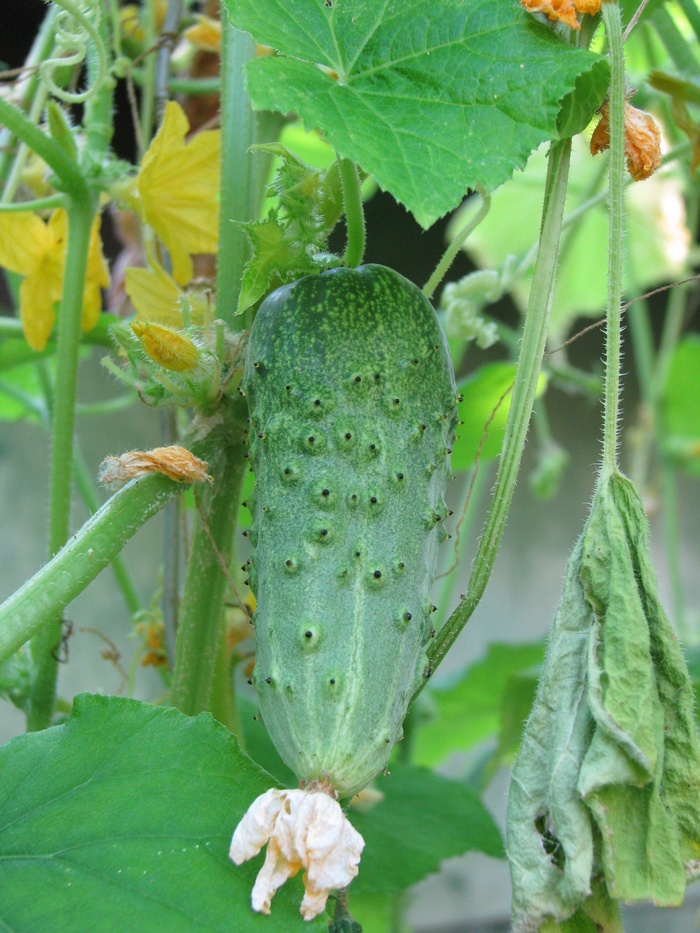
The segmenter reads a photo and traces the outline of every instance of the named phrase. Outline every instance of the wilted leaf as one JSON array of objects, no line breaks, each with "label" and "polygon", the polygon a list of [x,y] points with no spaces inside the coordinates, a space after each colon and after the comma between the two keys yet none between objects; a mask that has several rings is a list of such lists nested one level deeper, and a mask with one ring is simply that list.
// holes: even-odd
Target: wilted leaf
[{"label": "wilted leaf", "polygon": [[508,809],[508,846],[514,894],[514,930],[536,930],[549,919],[560,924],[581,909],[589,916],[609,914],[600,928],[606,933],[620,928],[607,899],[650,900],[662,906],[679,905],[683,900],[687,875],[700,855],[700,745],[695,729],[692,686],[677,640],[658,600],[656,581],[649,554],[648,529],[641,502],[631,482],[616,474],[600,483],[585,530],[569,561],[563,596],[555,618],[541,682],[513,772]]}]

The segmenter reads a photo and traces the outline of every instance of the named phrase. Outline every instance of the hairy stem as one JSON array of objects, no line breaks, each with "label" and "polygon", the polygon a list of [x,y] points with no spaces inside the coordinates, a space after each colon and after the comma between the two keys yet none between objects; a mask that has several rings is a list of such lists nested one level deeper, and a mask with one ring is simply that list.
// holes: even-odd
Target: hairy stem
[{"label": "hairy stem", "polygon": [[345,158],[339,158],[338,165],[341,181],[347,233],[347,241],[344,259],[344,265],[350,268],[355,268],[361,264],[365,249],[365,225],[361,186],[357,168],[354,162]]},{"label": "hairy stem", "polygon": [[[73,437],[75,425],[75,408],[82,309],[90,235],[97,198],[85,198],[72,204],[68,211],[68,241],[63,288],[58,318],[58,332],[52,432],[49,529],[49,558],[59,550],[69,537],[73,460]],[[36,666],[30,700],[28,730],[44,729],[50,723],[53,712],[57,670],[55,646],[60,642],[62,621],[60,615],[51,619],[32,642],[32,652]]]},{"label": "hairy stem", "polygon": [[257,201],[256,174],[249,148],[256,142],[256,119],[251,107],[244,81],[244,64],[255,57],[256,47],[250,36],[238,30],[232,24],[225,13],[222,18],[222,93],[221,110],[222,160],[221,173],[219,246],[217,262],[217,314],[232,329],[243,329],[249,327],[252,319],[248,314],[236,317],[237,304],[244,267],[249,255],[249,247],[246,235],[238,223],[252,220]]},{"label": "hairy stem", "polygon": [[513,394],[489,515],[480,542],[466,596],[447,621],[429,647],[428,654],[431,671],[435,670],[473,613],[487,585],[504,530],[508,512],[514,491],[535,398],[537,383],[548,331],[567,183],[571,149],[570,139],[553,142],[550,149],[540,241],[527,309]]},{"label": "hairy stem", "polygon": [[605,403],[604,408],[603,457],[601,480],[605,480],[618,470],[618,430],[621,354],[622,245],[624,228],[624,183],[625,161],[624,120],[625,94],[624,52],[622,40],[622,29],[619,6],[614,2],[604,2],[602,8],[610,54],[611,78],[609,97],[610,132],[609,185],[608,287],[607,302]]},{"label": "hairy stem", "polygon": [[107,566],[142,525],[162,508],[171,497],[180,493],[184,487],[160,474],[154,473],[131,482],[109,499],[83,526],[55,556],[0,607],[0,662],[9,657],[31,637],[47,626],[47,620],[60,618],[65,607]]},{"label": "hairy stem", "polygon": [[435,290],[447,273],[459,252],[470,235],[483,220],[489,212],[491,204],[490,194],[481,186],[477,186],[477,190],[481,200],[479,208],[460,231],[446,250],[423,290],[424,295],[430,300]]},{"label": "hairy stem", "polygon": [[[171,692],[171,704],[191,716],[207,710],[231,727],[231,691],[229,683],[222,683],[219,676],[224,628],[224,598],[233,549],[233,534],[243,478],[248,461],[244,459],[245,407],[241,400],[229,404],[218,429],[211,434],[212,452],[207,458],[214,482],[208,494],[202,494],[200,527],[194,538],[181,609],[176,648],[176,659]],[[215,679],[220,690],[214,690]]]}]

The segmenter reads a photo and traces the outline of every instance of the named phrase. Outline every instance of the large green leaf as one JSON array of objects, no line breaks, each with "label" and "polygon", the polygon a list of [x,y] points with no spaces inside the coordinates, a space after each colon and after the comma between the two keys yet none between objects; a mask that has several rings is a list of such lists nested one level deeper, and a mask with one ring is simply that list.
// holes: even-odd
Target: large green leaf
[{"label": "large green leaf", "polygon": [[177,712],[118,697],[78,696],[66,725],[19,737],[0,750],[0,928],[15,932],[108,933],[119,930],[167,933],[317,930],[325,930],[327,920],[304,923],[298,912],[301,895],[298,884],[285,886],[276,896],[269,919],[251,912],[250,894],[261,859],[237,868],[227,859],[231,834],[251,802],[273,784],[271,778],[241,753],[234,737],[206,713],[194,719]]},{"label": "large green leaf", "polygon": [[[509,712],[506,697],[512,677],[539,664],[544,656],[544,648],[541,642],[525,644],[491,644],[485,657],[473,665],[453,684],[443,689],[433,687],[430,692],[436,706],[436,717],[417,732],[415,758],[419,764],[432,765],[439,764],[455,751],[466,751],[485,739],[495,735],[501,731],[504,712]],[[513,730],[509,723],[509,733]]]},{"label": "large green leaf", "polygon": [[522,167],[533,148],[555,135],[560,101],[573,87],[577,76],[591,68],[599,56],[571,47],[513,3],[498,0],[329,0],[224,0],[234,24],[281,54],[252,61],[247,68],[249,93],[257,108],[299,113],[309,128],[319,128],[341,155],[353,159],[413,212],[419,222],[426,227],[459,203],[467,189],[479,183],[491,190],[508,179],[515,168]]},{"label": "large green leaf", "polygon": [[401,891],[437,869],[443,860],[470,851],[479,851],[495,858],[504,858],[501,835],[493,819],[473,791],[462,783],[442,777],[424,768],[392,763],[388,777],[377,779],[376,785],[385,797],[366,814],[350,808],[348,817],[366,841],[359,874],[351,890],[356,893]]}]

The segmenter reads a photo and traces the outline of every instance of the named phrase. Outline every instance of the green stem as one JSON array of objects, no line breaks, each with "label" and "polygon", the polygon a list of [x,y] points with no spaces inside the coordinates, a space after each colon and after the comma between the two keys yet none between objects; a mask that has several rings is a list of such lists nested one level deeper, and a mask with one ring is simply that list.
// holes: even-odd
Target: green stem
[{"label": "green stem", "polygon": [[544,200],[542,228],[524,326],[520,354],[510,410],[494,490],[492,503],[476,557],[466,596],[456,609],[430,645],[428,654],[431,671],[435,670],[473,613],[487,585],[503,533],[515,486],[535,397],[540,367],[544,352],[550,316],[571,150],[571,140],[559,140],[551,144]]},{"label": "green stem", "polygon": [[155,67],[155,105],[156,123],[161,124],[168,99],[169,85],[170,58],[176,39],[182,14],[182,0],[168,0],[167,9],[160,38]]},{"label": "green stem", "polygon": [[618,471],[618,433],[621,351],[622,249],[624,229],[625,145],[624,133],[625,73],[620,10],[617,3],[607,0],[602,7],[610,58],[611,78],[609,97],[610,137],[609,183],[608,291],[607,296],[606,358],[603,445],[601,480],[605,480]]},{"label": "green stem", "polygon": [[252,319],[248,314],[236,317],[237,302],[244,268],[249,255],[249,247],[246,235],[239,224],[253,219],[257,196],[255,188],[256,175],[249,149],[256,141],[256,121],[245,86],[244,64],[255,57],[256,47],[250,36],[238,30],[231,24],[228,15],[222,17],[222,94],[221,109],[222,158],[221,175],[219,245],[217,264],[217,314],[232,329],[238,330],[248,328]]},{"label": "green stem", "polygon": [[[76,445],[74,461],[75,478],[77,487],[83,501],[90,513],[94,515],[99,509],[99,502],[92,477],[79,446]],[[121,555],[116,555],[111,562],[111,568],[128,610],[132,616],[142,608],[141,600],[131,578]]]},{"label": "green stem", "polygon": [[[82,342],[91,345],[96,345],[112,349],[113,343],[109,334],[109,329],[112,325],[120,323],[122,319],[114,315],[102,313],[96,326],[90,331],[81,334]],[[16,318],[0,317],[0,338],[6,338],[20,340],[26,343],[23,328],[20,320]],[[47,348],[55,348],[56,337],[53,333],[48,342]],[[32,358],[42,355],[32,350]],[[48,352],[44,350],[44,355],[48,357]],[[28,352],[30,349],[27,343]]]},{"label": "green stem", "polygon": [[351,269],[361,265],[365,249],[365,225],[361,185],[357,168],[354,162],[345,158],[338,158],[338,165],[343,195],[343,201],[347,233],[347,242],[343,264]]},{"label": "green stem", "polygon": [[61,193],[57,193],[46,197],[27,201],[23,201],[11,203],[0,203],[0,213],[13,213],[25,211],[39,211],[66,207],[68,203],[68,199],[66,195]]},{"label": "green stem", "polygon": [[[201,495],[201,523],[193,541],[181,609],[176,648],[176,658],[170,700],[173,705],[190,716],[208,710],[231,728],[231,684],[216,677],[220,671],[222,644],[224,637],[224,601],[227,579],[225,567],[230,567],[233,549],[233,534],[243,478],[248,461],[244,459],[245,407],[241,400],[229,404],[220,419],[221,427],[211,438],[212,454],[206,457],[214,481],[211,488]],[[214,691],[215,679],[219,690]]]},{"label": "green stem", "polygon": [[[97,202],[97,198],[85,198],[72,204],[68,211],[68,242],[62,295],[58,318],[58,336],[52,436],[49,527],[49,557],[59,551],[69,537],[73,458],[73,442],[80,331],[88,251],[92,224]],[[32,642],[32,652],[36,664],[28,717],[29,731],[48,727],[53,713],[57,670],[55,647],[60,642],[62,621],[60,615],[50,620]]]},{"label": "green stem", "polygon": [[[454,550],[450,550],[448,557],[449,562],[455,564],[454,570],[446,570],[437,601],[438,608],[436,618],[438,625],[443,626],[449,617],[449,608],[456,580],[456,572],[460,566],[464,567],[466,551],[471,539],[471,530],[476,512],[492,473],[489,463],[480,463],[476,468],[476,476],[471,472],[462,475],[463,487],[459,505],[454,509],[460,523],[454,534],[458,537]],[[467,510],[462,520],[465,505]]]},{"label": "green stem", "polygon": [[22,113],[0,97],[0,123],[44,160],[60,179],[62,189],[70,195],[80,197],[85,194],[85,183],[80,168],[69,156],[60,145],[41,131]]},{"label": "green stem", "polygon": [[59,618],[65,608],[114,558],[127,542],[146,521],[160,510],[171,497],[183,491],[183,486],[160,474],[154,473],[131,482],[109,499],[50,561],[6,601],[0,608],[0,661],[7,659],[24,643],[47,626],[47,620]]},{"label": "green stem", "polygon": [[491,198],[487,191],[480,185],[476,187],[481,199],[479,210],[473,215],[447,248],[431,277],[423,288],[424,295],[430,300],[435,290],[447,273],[459,252],[470,235],[483,220],[489,212],[491,204]]}]

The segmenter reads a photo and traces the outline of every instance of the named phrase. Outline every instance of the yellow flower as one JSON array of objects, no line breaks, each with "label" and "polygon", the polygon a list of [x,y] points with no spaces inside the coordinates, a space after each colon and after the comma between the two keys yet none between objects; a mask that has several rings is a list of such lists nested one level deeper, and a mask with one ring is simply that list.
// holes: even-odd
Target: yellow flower
[{"label": "yellow flower", "polygon": [[195,343],[189,338],[176,329],[152,322],[143,322],[133,321],[132,326],[132,331],[139,340],[143,350],[149,358],[164,368],[177,372],[189,372],[196,368],[200,358],[198,349]]},{"label": "yellow flower", "polygon": [[144,158],[136,183],[137,197],[132,204],[166,246],[171,256],[174,281],[181,285],[187,284],[193,277],[192,254],[216,253],[218,241],[220,155],[221,131],[204,131],[186,143],[185,138],[189,128],[187,117],[179,105],[172,101],[167,104],[163,121]]},{"label": "yellow flower", "polygon": [[201,326],[211,319],[210,304],[205,290],[192,289],[186,292],[174,280],[158,263],[149,250],[149,268],[130,267],[125,273],[125,290],[137,312],[136,320],[142,322],[153,322],[172,327],[180,327],[184,324],[182,310],[183,300],[189,304],[191,325]]},{"label": "yellow flower", "polygon": [[[0,265],[25,277],[20,287],[20,313],[26,340],[33,349],[40,351],[44,349],[51,333],[55,319],[55,305],[61,298],[67,242],[67,217],[64,210],[56,210],[46,224],[37,214],[21,212],[0,214]],[[86,332],[96,325],[101,307],[100,289],[109,285],[110,277],[102,252],[99,234],[99,216],[96,216],[91,232],[81,326]]]},{"label": "yellow flower", "polygon": [[189,41],[194,47],[202,50],[216,53],[220,52],[221,44],[221,25],[220,21],[201,14],[196,16],[197,21],[195,25],[191,26],[184,31],[183,37]]}]

